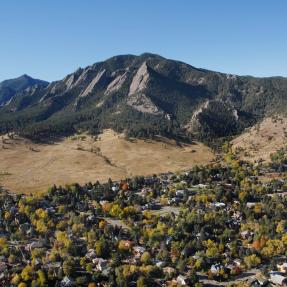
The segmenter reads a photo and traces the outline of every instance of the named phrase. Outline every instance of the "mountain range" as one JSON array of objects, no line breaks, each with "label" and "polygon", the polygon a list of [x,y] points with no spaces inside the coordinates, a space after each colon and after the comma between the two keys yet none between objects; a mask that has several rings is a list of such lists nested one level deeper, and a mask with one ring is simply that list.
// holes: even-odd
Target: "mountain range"
[{"label": "mountain range", "polygon": [[15,79],[6,80],[0,83],[0,106],[8,105],[10,101],[18,92],[22,92],[26,89],[33,86],[39,86],[43,87],[47,86],[48,82],[36,79],[35,79],[25,74]]},{"label": "mountain range", "polygon": [[287,112],[287,79],[282,77],[260,78],[227,74],[197,68],[183,62],[167,59],[157,55],[146,53],[139,56],[129,55],[115,56],[105,61],[96,63],[85,68],[80,68],[63,79],[49,83],[40,80],[36,80],[26,75],[0,83],[0,133],[14,131],[25,137],[41,141],[56,137],[68,135],[80,130],[96,134],[107,128],[111,128],[119,132],[125,132],[127,136],[138,137],[152,137],[159,134],[164,136],[190,139],[197,138],[207,142],[211,142],[217,139],[241,133],[245,128],[255,124],[266,117]]}]

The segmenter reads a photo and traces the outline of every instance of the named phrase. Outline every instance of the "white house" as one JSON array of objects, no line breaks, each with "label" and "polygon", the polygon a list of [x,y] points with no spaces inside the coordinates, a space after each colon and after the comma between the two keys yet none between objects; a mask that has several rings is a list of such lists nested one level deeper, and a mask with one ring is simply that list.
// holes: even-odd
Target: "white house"
[{"label": "white house", "polygon": [[177,278],[177,284],[180,286],[187,286],[186,277],[181,275],[180,274]]},{"label": "white house", "polygon": [[284,264],[277,264],[277,267],[278,271],[282,272],[283,273],[287,273],[287,262],[282,263]]},{"label": "white house", "polygon": [[270,272],[270,282],[276,285],[277,286],[287,286],[287,277],[283,276],[280,272]]}]

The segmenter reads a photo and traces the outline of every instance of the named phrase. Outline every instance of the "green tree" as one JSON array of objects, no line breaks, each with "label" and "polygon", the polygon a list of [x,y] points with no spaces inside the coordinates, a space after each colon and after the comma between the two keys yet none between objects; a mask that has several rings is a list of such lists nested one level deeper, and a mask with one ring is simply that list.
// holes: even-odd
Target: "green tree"
[{"label": "green tree", "polygon": [[147,252],[145,252],[141,255],[141,259],[140,259],[142,263],[146,265],[150,263],[151,257],[150,253],[146,251]]}]

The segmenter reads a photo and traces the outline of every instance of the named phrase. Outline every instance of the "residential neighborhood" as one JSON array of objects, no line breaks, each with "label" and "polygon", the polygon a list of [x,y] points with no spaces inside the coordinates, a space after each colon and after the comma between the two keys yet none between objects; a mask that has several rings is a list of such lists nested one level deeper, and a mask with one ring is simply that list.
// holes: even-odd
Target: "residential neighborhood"
[{"label": "residential neighborhood", "polygon": [[[72,184],[64,186],[54,186],[41,196],[14,194],[2,189],[0,195],[0,286],[59,286],[63,287],[74,286],[249,286],[286,286],[287,278],[287,196],[287,182],[285,165],[287,157],[285,152],[279,157],[273,156],[273,160],[269,163],[258,162],[254,164],[241,161],[229,149],[223,158],[207,166],[197,166],[188,171],[176,173],[166,173],[144,177],[138,176],[118,181],[88,183],[84,185]],[[277,173],[278,177],[266,181],[270,173]]]}]

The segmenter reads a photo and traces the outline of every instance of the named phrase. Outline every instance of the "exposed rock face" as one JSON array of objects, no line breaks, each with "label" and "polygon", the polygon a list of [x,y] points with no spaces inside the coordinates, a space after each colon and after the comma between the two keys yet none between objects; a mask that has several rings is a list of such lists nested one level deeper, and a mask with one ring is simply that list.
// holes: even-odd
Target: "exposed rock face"
[{"label": "exposed rock face", "polygon": [[239,117],[238,115],[238,111],[235,109],[233,109],[233,114],[236,120],[238,121]]},{"label": "exposed rock face", "polygon": [[[57,87],[57,83],[53,82],[52,83],[51,82],[47,88],[48,91],[49,89],[51,93],[54,94],[56,93]],[[43,98],[44,100],[44,97]],[[42,102],[42,99],[41,100]]]},{"label": "exposed rock face", "polygon": [[209,105],[209,101],[206,101],[206,102],[202,104],[194,111],[190,121],[186,124],[184,128],[191,132],[196,130],[200,127],[200,123],[198,121],[198,115],[202,113]]},{"label": "exposed rock face", "polygon": [[149,78],[148,68],[146,62],[144,62],[140,67],[134,77],[130,86],[129,95],[130,95],[143,91],[147,86]]},{"label": "exposed rock face", "polygon": [[132,107],[138,111],[145,113],[148,113],[156,115],[163,114],[163,111],[155,105],[152,101],[144,92],[144,91],[147,87],[150,77],[147,65],[145,61],[140,67],[137,72],[135,76],[133,77],[132,82],[130,86],[129,93],[127,99],[127,104]]},{"label": "exposed rock face", "polygon": [[78,70],[80,74],[78,78],[75,82],[73,86],[73,87],[78,85],[79,84],[80,84],[87,80],[89,74],[92,70],[92,68],[93,67],[89,66],[83,70],[82,69],[78,69]]},{"label": "exposed rock face", "polygon": [[75,79],[75,75],[73,74],[70,76],[69,76],[65,82],[66,87],[66,91],[70,90],[73,86],[73,84]]},{"label": "exposed rock face", "polygon": [[108,95],[119,90],[121,88],[127,77],[127,72],[125,72],[125,73],[116,77],[108,86],[105,92],[105,95]]},{"label": "exposed rock face", "polygon": [[86,81],[88,80],[89,74],[92,70],[92,68],[93,67],[89,66],[88,67],[84,69],[80,68],[72,74],[65,77],[63,81],[65,85],[66,89],[66,92],[80,85],[85,84]]},{"label": "exposed rock face", "polygon": [[104,75],[106,71],[105,69],[103,70],[97,74],[87,87],[84,89],[80,95],[80,97],[84,97],[88,95],[90,93],[91,93],[94,88],[97,84],[102,78]]},{"label": "exposed rock face", "polygon": [[156,115],[163,114],[163,111],[158,108],[152,101],[151,99],[144,94],[134,94],[129,96],[127,100],[127,104],[137,110],[144,113],[148,113]]}]

